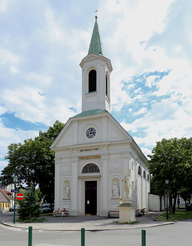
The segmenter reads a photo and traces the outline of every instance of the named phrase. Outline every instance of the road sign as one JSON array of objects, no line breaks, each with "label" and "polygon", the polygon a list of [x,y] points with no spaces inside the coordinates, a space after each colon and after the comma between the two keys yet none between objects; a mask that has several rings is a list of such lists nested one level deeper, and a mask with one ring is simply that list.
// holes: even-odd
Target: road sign
[{"label": "road sign", "polygon": [[17,190],[11,189],[11,192],[18,193],[19,193],[19,190]]},{"label": "road sign", "polygon": [[18,193],[16,196],[16,199],[19,200],[23,200],[24,196],[22,193]]}]

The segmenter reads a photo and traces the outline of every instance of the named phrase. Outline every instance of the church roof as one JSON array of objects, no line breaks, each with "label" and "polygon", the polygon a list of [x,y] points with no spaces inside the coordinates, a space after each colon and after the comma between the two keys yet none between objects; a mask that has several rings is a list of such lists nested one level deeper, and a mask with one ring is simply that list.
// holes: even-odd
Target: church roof
[{"label": "church roof", "polygon": [[82,113],[78,114],[71,118],[75,118],[88,116],[100,114],[107,113],[107,112],[108,111],[99,109],[95,109],[93,110],[83,111]]},{"label": "church roof", "polygon": [[92,35],[91,42],[89,48],[88,54],[90,54],[90,53],[103,56],[104,55],[102,47],[101,39],[100,36],[99,29],[97,21],[97,18],[95,18],[95,23]]}]

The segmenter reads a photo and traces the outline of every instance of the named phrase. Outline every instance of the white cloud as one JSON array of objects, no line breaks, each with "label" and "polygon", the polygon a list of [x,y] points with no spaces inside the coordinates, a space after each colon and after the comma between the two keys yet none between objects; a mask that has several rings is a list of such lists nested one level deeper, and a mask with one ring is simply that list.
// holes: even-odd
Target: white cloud
[{"label": "white cloud", "polygon": [[150,150],[147,148],[141,148],[142,151],[145,156],[147,157],[147,155],[151,154],[151,150]]},{"label": "white cloud", "polygon": [[5,112],[6,114],[7,108],[0,105],[0,115],[4,114]]},{"label": "white cloud", "polygon": [[14,74],[20,73],[18,72],[20,71],[16,68],[12,66],[11,67],[11,73]]},{"label": "white cloud", "polygon": [[139,88],[135,90],[134,91],[135,94],[140,92],[141,90],[141,88]]},{"label": "white cloud", "polygon": [[146,83],[145,85],[151,88],[153,84],[154,85],[157,84],[155,81],[156,78],[159,78],[159,76],[153,75],[148,77],[147,76]]},{"label": "white cloud", "polygon": [[134,113],[134,115],[136,115],[143,114],[147,112],[147,108],[141,108],[140,110]]},{"label": "white cloud", "polygon": [[0,60],[0,64],[2,65],[6,65],[6,64],[10,65],[11,68],[11,65],[18,65],[18,64],[20,60],[20,58],[16,55],[12,53],[8,50],[4,49],[0,47],[0,55],[1,53]]},{"label": "white cloud", "polygon": [[[137,119],[127,125],[127,115],[122,123],[128,131],[134,132],[136,140],[147,148],[163,137],[178,136],[185,136],[190,135],[192,94],[192,74],[191,70],[192,60],[191,42],[192,38],[191,32],[192,20],[190,10],[191,6],[190,1],[158,0],[145,0],[125,1],[107,0],[109,1],[98,1],[98,21],[106,57],[111,59],[114,70],[111,76],[111,102],[113,110],[120,114],[123,107],[133,113],[137,104],[136,112],[132,114]],[[32,123],[41,122],[49,126],[57,119],[64,122],[75,113],[68,108],[75,108],[78,114],[81,109],[81,70],[79,64],[81,60],[87,53],[94,22],[94,18],[88,8],[93,5],[88,0],[83,3],[76,1],[75,7],[69,2],[67,7],[61,0],[56,6],[53,2],[46,1],[27,4],[23,0],[20,5],[16,1],[7,7],[7,1],[0,0],[0,11],[7,11],[7,15],[3,17],[3,25],[0,29],[1,40],[0,45],[0,66],[2,77],[0,101],[1,101],[0,114],[8,112],[15,112],[16,116]],[[148,77],[145,85],[140,81],[134,81],[134,77],[147,73],[164,72],[170,70],[169,74],[156,83],[155,80],[158,76],[153,75]],[[8,145],[12,140],[17,141],[21,138],[15,138],[19,132],[8,129],[9,140],[4,141],[5,136],[1,139]],[[147,137],[138,137],[137,134],[142,128]],[[15,21],[15,31],[12,27],[13,17]],[[142,86],[146,86],[149,93],[144,91]],[[126,90],[122,82],[127,82]],[[15,3],[18,7],[16,12],[14,8]],[[136,93],[132,96],[133,88]],[[155,91],[152,86],[156,85]]]},{"label": "white cloud", "polygon": [[137,119],[130,124],[126,124],[124,120],[121,124],[128,132],[132,131],[134,134],[138,131],[143,131],[146,136],[144,137],[134,137],[135,141],[139,144],[143,144],[147,147],[148,146],[154,146],[156,143],[156,141],[160,141],[163,138],[172,138],[176,137],[180,138],[185,137],[191,137],[192,125],[192,113],[188,114],[184,109],[175,103],[168,100],[160,103],[156,103],[152,106],[151,110],[142,117]]},{"label": "white cloud", "polygon": [[2,12],[6,10],[7,8],[7,0],[0,0],[0,11],[2,11]]},{"label": "white cloud", "polygon": [[34,84],[35,80],[38,84],[38,85],[41,84],[44,86],[48,85],[52,85],[51,84],[53,80],[53,79],[51,76],[47,75],[37,74],[33,73],[29,73],[25,75],[25,78],[28,80],[33,82]]}]

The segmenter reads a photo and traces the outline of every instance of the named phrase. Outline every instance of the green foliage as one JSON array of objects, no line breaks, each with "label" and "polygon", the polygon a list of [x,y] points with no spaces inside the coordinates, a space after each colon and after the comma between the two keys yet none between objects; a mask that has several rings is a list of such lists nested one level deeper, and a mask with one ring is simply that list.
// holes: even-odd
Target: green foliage
[{"label": "green foliage", "polygon": [[40,216],[40,206],[36,204],[37,200],[35,196],[35,192],[32,189],[32,184],[25,193],[24,198],[23,200],[19,201],[19,207],[18,212],[19,216],[19,220],[28,220],[34,218],[36,218]]},{"label": "green foliage", "polygon": [[47,132],[39,132],[39,136],[34,139],[35,140],[29,139],[25,140],[23,144],[20,143],[16,144],[12,144],[8,146],[8,155],[4,158],[8,161],[8,165],[1,171],[0,181],[4,186],[13,182],[13,176],[16,175],[18,176],[18,187],[23,188],[27,185],[29,188],[31,181],[33,185],[33,191],[38,184],[41,191],[45,196],[46,200],[49,202],[53,202],[54,198],[54,152],[49,148],[57,136],[64,126],[65,125],[57,120],[54,125],[47,130]]},{"label": "green foliage", "polygon": [[35,195],[38,202],[40,202],[43,197],[43,193],[41,192],[40,188],[36,188],[35,191]]},{"label": "green foliage", "polygon": [[[184,138],[180,139],[175,138],[170,140],[163,139],[159,142],[156,143],[156,147],[152,151],[152,155],[147,156],[151,159],[147,162],[149,163],[149,168],[150,172],[153,176],[152,181],[153,179],[153,187],[158,191],[164,192],[164,194],[166,190],[165,181],[167,178],[169,181],[169,191],[170,197],[172,197],[176,200],[177,193],[186,192],[189,194],[192,192],[191,181],[192,183],[192,139],[188,139]],[[175,203],[173,205],[175,208]]]},{"label": "green foliage", "polygon": [[[173,221],[177,220],[192,219],[192,211],[176,211],[174,215],[173,214],[172,218],[167,219]],[[166,212],[164,212],[164,213],[157,217],[156,220],[161,221],[166,221]]]},{"label": "green foliage", "polygon": [[133,222],[129,222],[119,223],[120,224],[136,224],[140,222],[136,221],[131,221]]},{"label": "green foliage", "polygon": [[17,220],[18,222],[29,223],[33,223],[37,222],[37,223],[46,221],[48,220],[44,218],[46,217],[42,217],[42,218],[37,219],[39,218],[30,219],[22,220]]}]

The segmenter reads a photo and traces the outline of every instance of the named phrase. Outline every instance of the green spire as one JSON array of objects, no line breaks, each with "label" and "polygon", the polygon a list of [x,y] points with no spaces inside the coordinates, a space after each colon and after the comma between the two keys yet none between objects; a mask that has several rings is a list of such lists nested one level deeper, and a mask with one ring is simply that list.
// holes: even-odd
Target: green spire
[{"label": "green spire", "polygon": [[97,16],[95,19],[95,23],[92,35],[91,42],[89,48],[88,54],[93,53],[91,54],[102,55],[103,57],[103,52],[102,45],[101,41],[100,36],[97,20]]}]

